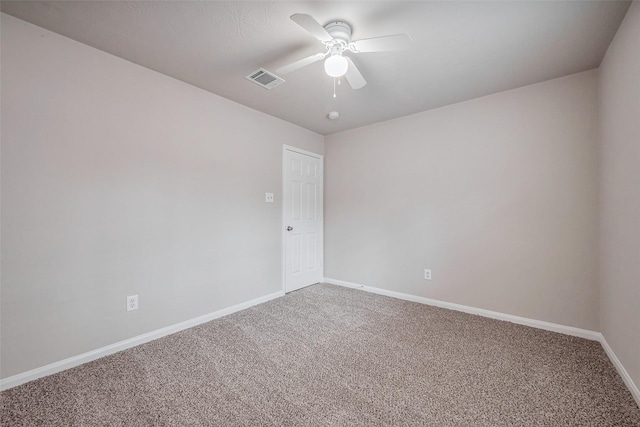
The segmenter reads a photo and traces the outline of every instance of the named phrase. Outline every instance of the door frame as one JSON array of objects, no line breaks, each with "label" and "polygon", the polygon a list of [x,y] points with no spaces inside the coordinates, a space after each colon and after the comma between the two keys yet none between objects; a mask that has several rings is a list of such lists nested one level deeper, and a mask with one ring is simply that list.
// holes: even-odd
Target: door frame
[{"label": "door frame", "polygon": [[289,151],[309,156],[318,159],[320,163],[322,186],[323,190],[321,195],[323,203],[322,204],[323,208],[321,225],[322,245],[321,257],[322,265],[322,276],[324,279],[324,156],[320,154],[301,149],[290,145],[283,144],[282,159],[282,204],[281,227],[281,257],[282,291],[286,294],[286,234],[285,225],[286,193],[286,179],[285,160],[286,152]]}]

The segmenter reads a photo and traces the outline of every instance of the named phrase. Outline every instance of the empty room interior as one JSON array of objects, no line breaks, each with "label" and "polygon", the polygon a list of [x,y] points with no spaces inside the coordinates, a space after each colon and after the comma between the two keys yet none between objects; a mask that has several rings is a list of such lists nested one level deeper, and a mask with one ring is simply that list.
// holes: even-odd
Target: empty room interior
[{"label": "empty room interior", "polygon": [[239,425],[640,426],[640,4],[636,1],[201,1],[1,1],[1,143],[0,425]]}]

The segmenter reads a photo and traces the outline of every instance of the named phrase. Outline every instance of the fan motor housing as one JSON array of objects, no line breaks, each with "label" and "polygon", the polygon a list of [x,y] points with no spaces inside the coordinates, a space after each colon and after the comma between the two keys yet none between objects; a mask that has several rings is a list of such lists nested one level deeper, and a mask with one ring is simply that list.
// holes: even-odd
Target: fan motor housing
[{"label": "fan motor housing", "polygon": [[336,40],[344,42],[345,46],[349,44],[351,40],[351,27],[344,22],[338,21],[334,21],[324,26],[325,30]]}]

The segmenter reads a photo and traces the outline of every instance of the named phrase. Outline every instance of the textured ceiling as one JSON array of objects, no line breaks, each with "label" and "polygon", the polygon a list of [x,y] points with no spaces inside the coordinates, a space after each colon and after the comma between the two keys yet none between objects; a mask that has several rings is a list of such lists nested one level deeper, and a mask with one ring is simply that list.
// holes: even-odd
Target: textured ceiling
[{"label": "textured ceiling", "polygon": [[[216,1],[189,2],[181,1],[2,1],[3,12],[248,106],[325,135],[594,68],[599,65],[629,6],[629,2],[607,1],[526,1],[472,2],[416,1],[337,2],[281,1],[276,2]],[[269,91],[246,80],[244,76],[262,66],[273,73],[279,66],[324,50],[322,44],[288,18],[295,13],[308,13],[322,24],[341,19],[352,25],[354,40],[407,32],[415,42],[410,50],[390,53],[363,53],[352,57],[369,84],[356,91],[344,83],[337,88],[337,98],[333,99],[333,80],[324,73],[321,61],[284,77],[287,82]],[[334,110],[341,112],[338,120],[328,121],[327,113]]]}]

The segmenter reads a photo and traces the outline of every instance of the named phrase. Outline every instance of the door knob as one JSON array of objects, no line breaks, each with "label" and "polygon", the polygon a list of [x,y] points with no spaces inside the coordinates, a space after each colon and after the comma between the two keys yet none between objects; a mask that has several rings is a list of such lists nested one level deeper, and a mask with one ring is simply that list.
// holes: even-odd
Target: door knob
[{"label": "door knob", "polygon": [[289,226],[287,227],[287,231],[292,231],[293,229],[293,227]]}]

